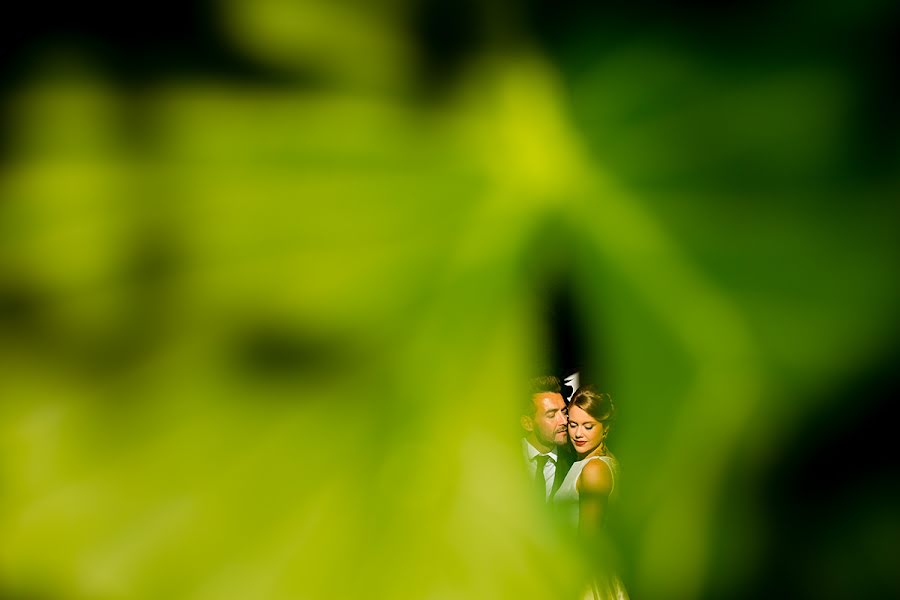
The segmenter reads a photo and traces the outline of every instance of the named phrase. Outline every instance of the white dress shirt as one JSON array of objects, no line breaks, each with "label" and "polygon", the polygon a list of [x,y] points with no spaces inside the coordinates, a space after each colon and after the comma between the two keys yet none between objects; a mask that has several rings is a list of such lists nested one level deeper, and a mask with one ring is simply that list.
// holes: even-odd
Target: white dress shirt
[{"label": "white dress shirt", "polygon": [[544,453],[539,451],[524,438],[522,440],[523,453],[528,467],[528,471],[531,477],[535,477],[536,464],[535,459],[538,455],[544,454],[549,457],[544,467],[543,472],[545,483],[545,491],[546,497],[549,497],[555,477],[557,458],[558,460],[556,448],[548,452]]}]

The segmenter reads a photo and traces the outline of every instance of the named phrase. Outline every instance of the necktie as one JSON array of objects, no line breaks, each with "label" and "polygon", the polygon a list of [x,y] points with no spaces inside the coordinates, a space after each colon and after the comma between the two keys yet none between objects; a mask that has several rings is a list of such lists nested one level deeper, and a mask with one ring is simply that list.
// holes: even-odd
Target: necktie
[{"label": "necktie", "polygon": [[549,459],[549,455],[537,455],[535,458],[535,481],[534,479],[535,492],[542,503],[546,502],[546,482],[544,474],[544,468]]}]

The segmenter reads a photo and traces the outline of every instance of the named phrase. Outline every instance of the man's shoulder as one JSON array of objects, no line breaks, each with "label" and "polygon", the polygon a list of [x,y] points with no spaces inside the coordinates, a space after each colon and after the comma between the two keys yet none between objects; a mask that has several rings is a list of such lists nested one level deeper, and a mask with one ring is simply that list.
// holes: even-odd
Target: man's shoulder
[{"label": "man's shoulder", "polygon": [[557,447],[558,465],[565,465],[566,467],[570,466],[575,462],[576,454],[570,444],[565,444]]}]

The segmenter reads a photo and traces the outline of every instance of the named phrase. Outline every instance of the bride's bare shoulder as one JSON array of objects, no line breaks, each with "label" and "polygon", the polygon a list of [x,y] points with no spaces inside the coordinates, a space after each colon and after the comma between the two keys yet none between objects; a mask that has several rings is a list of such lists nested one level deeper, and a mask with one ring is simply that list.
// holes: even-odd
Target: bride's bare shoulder
[{"label": "bride's bare shoulder", "polygon": [[577,489],[580,494],[602,495],[606,496],[610,494],[613,484],[613,474],[608,464],[603,460],[590,460],[584,467],[577,481]]}]

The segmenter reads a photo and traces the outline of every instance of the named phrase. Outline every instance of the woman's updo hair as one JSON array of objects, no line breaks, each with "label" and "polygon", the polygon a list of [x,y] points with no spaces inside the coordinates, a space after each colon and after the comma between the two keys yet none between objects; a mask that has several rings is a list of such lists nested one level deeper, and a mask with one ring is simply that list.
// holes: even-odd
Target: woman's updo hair
[{"label": "woman's updo hair", "polygon": [[607,393],[598,392],[591,387],[586,387],[578,390],[573,397],[570,406],[577,406],[599,422],[604,423],[609,423],[614,419],[615,413],[615,407],[610,397]]}]

